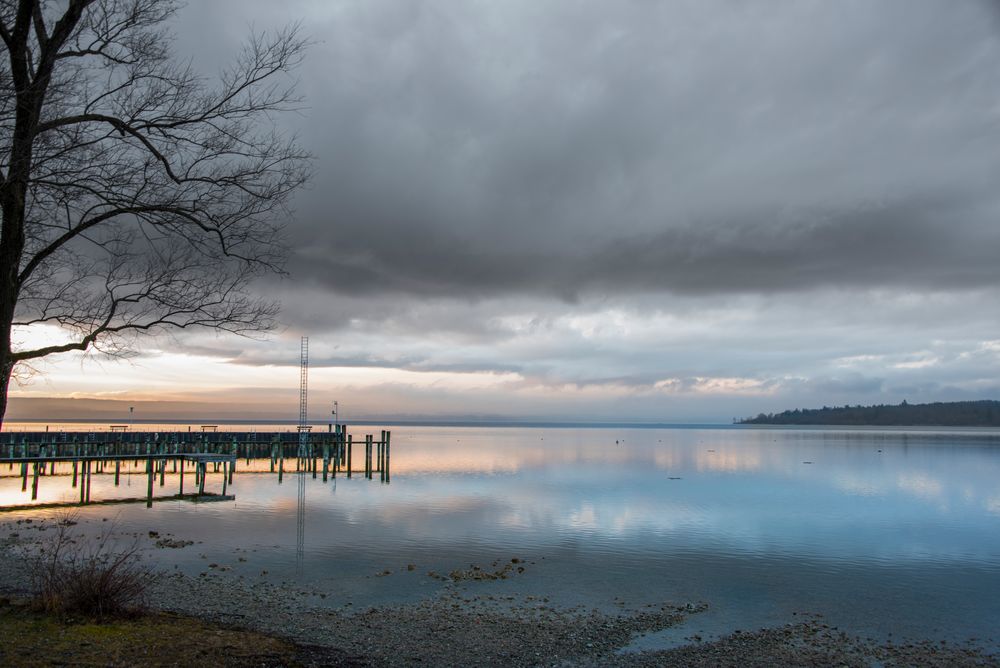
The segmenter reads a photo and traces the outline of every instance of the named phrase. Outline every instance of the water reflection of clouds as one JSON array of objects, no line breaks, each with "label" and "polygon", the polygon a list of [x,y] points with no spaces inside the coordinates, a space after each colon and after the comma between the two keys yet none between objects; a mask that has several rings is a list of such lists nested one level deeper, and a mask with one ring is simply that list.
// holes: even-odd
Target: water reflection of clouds
[{"label": "water reflection of clouds", "polygon": [[658,450],[653,453],[652,463],[659,469],[664,470],[674,470],[684,467],[685,462],[682,456],[672,449],[668,450]]},{"label": "water reflection of clouds", "polygon": [[566,524],[570,527],[576,529],[585,529],[592,530],[600,528],[597,518],[597,514],[592,504],[588,502],[584,502],[577,509],[570,512],[566,519]]},{"label": "water reflection of clouds", "polygon": [[944,489],[942,483],[926,474],[909,472],[899,475],[897,482],[899,489],[925,500],[936,501],[942,499]]},{"label": "water reflection of clouds", "polygon": [[850,495],[854,495],[868,497],[881,496],[887,493],[884,485],[868,477],[864,477],[855,475],[840,473],[833,477],[834,486],[839,489]]},{"label": "water reflection of clouds", "polygon": [[560,533],[571,534],[576,531],[596,532],[603,536],[617,538],[633,536],[641,533],[653,535],[668,533],[676,530],[690,514],[689,510],[666,506],[656,506],[646,503],[635,503],[628,500],[610,499],[580,502],[577,506],[567,508],[565,514],[553,518]]},{"label": "water reflection of clouds", "polygon": [[[996,532],[1000,503],[996,481],[1000,475],[1000,450],[953,445],[909,446],[898,436],[865,437],[740,430],[414,430],[413,438],[394,435],[392,485],[356,478],[328,484],[307,479],[307,515],[311,540],[351,536],[367,545],[426,544],[460,547],[465,542],[546,546],[585,535],[588,549],[600,550],[612,543],[638,551],[710,549],[749,554],[779,553],[892,559],[999,551],[1000,541],[981,537]],[[289,472],[280,487],[272,473],[248,474],[242,461],[235,480],[236,504],[212,509],[221,516],[251,517],[262,535],[294,527],[296,478]],[[44,492],[73,494],[66,478],[45,481]],[[19,479],[4,480],[1,498],[21,498]],[[176,510],[187,517],[193,511],[186,507]]]},{"label": "water reflection of clouds", "polygon": [[713,452],[705,451],[697,451],[695,458],[695,468],[699,471],[707,471],[731,473],[736,472],[753,472],[762,469],[762,456],[758,449],[727,449],[721,451],[717,450]]},{"label": "water reflection of clouds", "polygon": [[[640,536],[670,535],[672,545],[725,544],[729,549],[753,552],[772,550],[826,554],[878,552],[888,533],[905,532],[938,521],[949,511],[952,493],[960,503],[997,516],[996,506],[982,500],[995,489],[990,472],[998,470],[994,452],[922,442],[918,445],[897,434],[825,433],[671,430],[626,434],[620,447],[609,447],[609,432],[582,430],[578,433],[547,434],[545,442],[510,440],[503,451],[521,466],[502,493],[485,484],[481,493],[502,495],[507,505],[498,522],[505,530],[537,532],[537,539],[583,532],[595,538],[640,540]],[[888,555],[922,558],[932,551],[952,553],[943,546],[918,548],[902,540]],[[930,516],[928,506],[913,503],[913,499],[932,503]]]},{"label": "water reflection of clouds", "polygon": [[481,535],[505,526],[511,529],[526,527],[507,524],[511,514],[511,506],[502,499],[492,496],[471,497],[462,496],[447,498],[435,498],[432,503],[413,504],[402,499],[379,503],[366,503],[362,505],[347,503],[339,507],[327,505],[312,505],[307,510],[313,517],[326,518],[318,520],[319,524],[337,525],[343,522],[366,532],[376,541],[390,541],[409,540],[414,542],[452,540],[465,536]]},{"label": "water reflection of clouds", "polygon": [[35,503],[39,504],[54,503],[73,503],[79,499],[78,489],[67,492],[68,485],[64,481],[60,481],[54,485],[51,479],[43,481],[40,485],[37,496],[37,500],[31,502],[31,484],[29,476],[28,490],[22,493],[19,479],[15,482],[9,479],[0,482],[0,506],[15,506]]},{"label": "water reflection of clouds", "polygon": [[509,444],[501,449],[482,447],[473,442],[462,445],[452,443],[444,444],[410,444],[405,448],[393,445],[391,466],[393,475],[448,473],[479,473],[492,474],[513,473],[529,469],[541,469],[573,465],[589,462],[600,462],[608,465],[625,463],[634,460],[635,453],[621,447],[614,447],[604,444],[576,444],[571,447],[552,446],[551,440],[549,444],[539,442]]}]

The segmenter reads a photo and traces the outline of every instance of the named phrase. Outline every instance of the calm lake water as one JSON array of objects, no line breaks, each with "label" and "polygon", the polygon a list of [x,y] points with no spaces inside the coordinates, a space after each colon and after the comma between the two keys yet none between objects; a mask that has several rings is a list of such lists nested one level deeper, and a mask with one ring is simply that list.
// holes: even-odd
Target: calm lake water
[{"label": "calm lake water", "polygon": [[[145,534],[150,530],[201,543],[181,549],[149,550],[162,564],[198,574],[215,562],[244,577],[288,581],[329,592],[327,604],[360,606],[429,597],[449,585],[426,575],[523,559],[525,572],[505,581],[463,583],[468,592],[505,596],[546,595],[553,605],[585,605],[611,610],[665,602],[707,602],[711,607],[678,629],[641,641],[660,647],[697,632],[703,636],[794,621],[798,613],[822,614],[830,625],[865,636],[969,640],[996,650],[1000,632],[1000,433],[971,430],[867,430],[701,427],[656,429],[393,427],[391,484],[339,476],[336,481],[305,479],[304,550],[297,554],[297,476],[286,474],[282,484],[260,464],[254,473],[241,463],[232,488],[235,501],[211,503],[158,502],[150,510],[141,505],[88,507],[79,512],[84,519],[116,518],[120,529]],[[146,477],[137,469],[116,490],[107,478],[94,479],[93,498],[144,495]],[[75,498],[67,479],[43,479],[39,501]],[[0,504],[27,503],[18,478],[0,479]],[[7,513],[0,522],[47,512],[40,510]],[[378,427],[351,427],[351,434],[378,433]],[[168,475],[164,492],[176,491],[177,481]]]}]

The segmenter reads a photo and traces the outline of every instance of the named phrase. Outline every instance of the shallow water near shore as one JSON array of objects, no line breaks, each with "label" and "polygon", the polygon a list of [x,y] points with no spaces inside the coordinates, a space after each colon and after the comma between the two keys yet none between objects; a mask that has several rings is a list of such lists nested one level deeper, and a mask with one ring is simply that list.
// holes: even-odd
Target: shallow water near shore
[{"label": "shallow water near shore", "polygon": [[[847,633],[876,638],[967,640],[996,652],[1000,636],[1000,433],[976,430],[692,428],[549,428],[393,427],[391,482],[306,477],[303,550],[297,551],[298,474],[286,472],[282,484],[263,461],[248,468],[241,460],[231,491],[235,500],[212,503],[161,500],[152,505],[91,506],[77,510],[80,527],[97,532],[113,520],[118,532],[148,542],[150,555],[162,566],[195,575],[207,572],[253,580],[294,582],[326,605],[357,607],[421,599],[448,588],[498,599],[537,597],[554,606],[582,605],[610,611],[670,603],[706,602],[710,607],[681,626],[636,641],[635,646],[657,648],[729,632],[783,624],[813,613]],[[115,488],[109,475],[94,478],[94,499],[144,495],[145,475],[136,468]],[[73,500],[78,494],[64,477],[43,478],[38,501]],[[28,503],[17,477],[0,478],[2,504]],[[55,514],[39,508],[0,515],[6,531],[24,531],[16,520]],[[181,548],[157,547],[148,532],[195,543]],[[507,579],[471,580],[476,571],[507,574]],[[176,491],[177,477],[167,473],[163,490]],[[429,574],[447,575],[460,570],[458,584]],[[378,427],[351,427],[352,434],[377,432]],[[220,474],[208,478],[209,489],[221,487]]]}]

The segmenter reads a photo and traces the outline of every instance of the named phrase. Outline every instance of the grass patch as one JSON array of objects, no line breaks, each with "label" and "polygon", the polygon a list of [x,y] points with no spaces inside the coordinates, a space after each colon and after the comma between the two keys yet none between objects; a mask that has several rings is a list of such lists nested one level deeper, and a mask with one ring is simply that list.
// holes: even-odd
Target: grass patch
[{"label": "grass patch", "polygon": [[200,620],[168,614],[150,614],[140,618],[97,621],[83,618],[75,619],[40,610],[29,603],[0,599],[0,637],[5,639],[0,645],[0,666],[59,666],[72,665],[95,666],[213,666],[232,667],[255,666],[300,666],[313,662],[302,658],[301,650],[290,642],[254,632],[222,628]]}]

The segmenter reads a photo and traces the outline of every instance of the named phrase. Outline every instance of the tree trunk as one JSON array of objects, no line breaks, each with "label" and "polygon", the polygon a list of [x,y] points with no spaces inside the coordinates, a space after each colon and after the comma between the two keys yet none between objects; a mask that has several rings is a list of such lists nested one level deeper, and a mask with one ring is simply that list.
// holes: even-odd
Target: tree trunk
[{"label": "tree trunk", "polygon": [[2,432],[8,400],[8,392],[14,363],[8,350],[7,352],[0,354],[0,430]]},{"label": "tree trunk", "polygon": [[4,214],[4,229],[3,238],[0,242],[0,301],[0,431],[2,429],[6,408],[11,376],[15,363],[12,347],[12,328],[18,292],[17,284],[20,249],[23,245],[23,234],[8,233],[12,221]]},{"label": "tree trunk", "polygon": [[19,210],[11,204],[11,188],[8,183],[6,188],[0,189],[0,201],[2,205],[3,229],[0,235],[0,431],[2,427],[7,405],[7,399],[11,376],[15,363],[12,347],[12,328],[19,291],[18,275],[24,242],[23,215],[23,207]]}]

